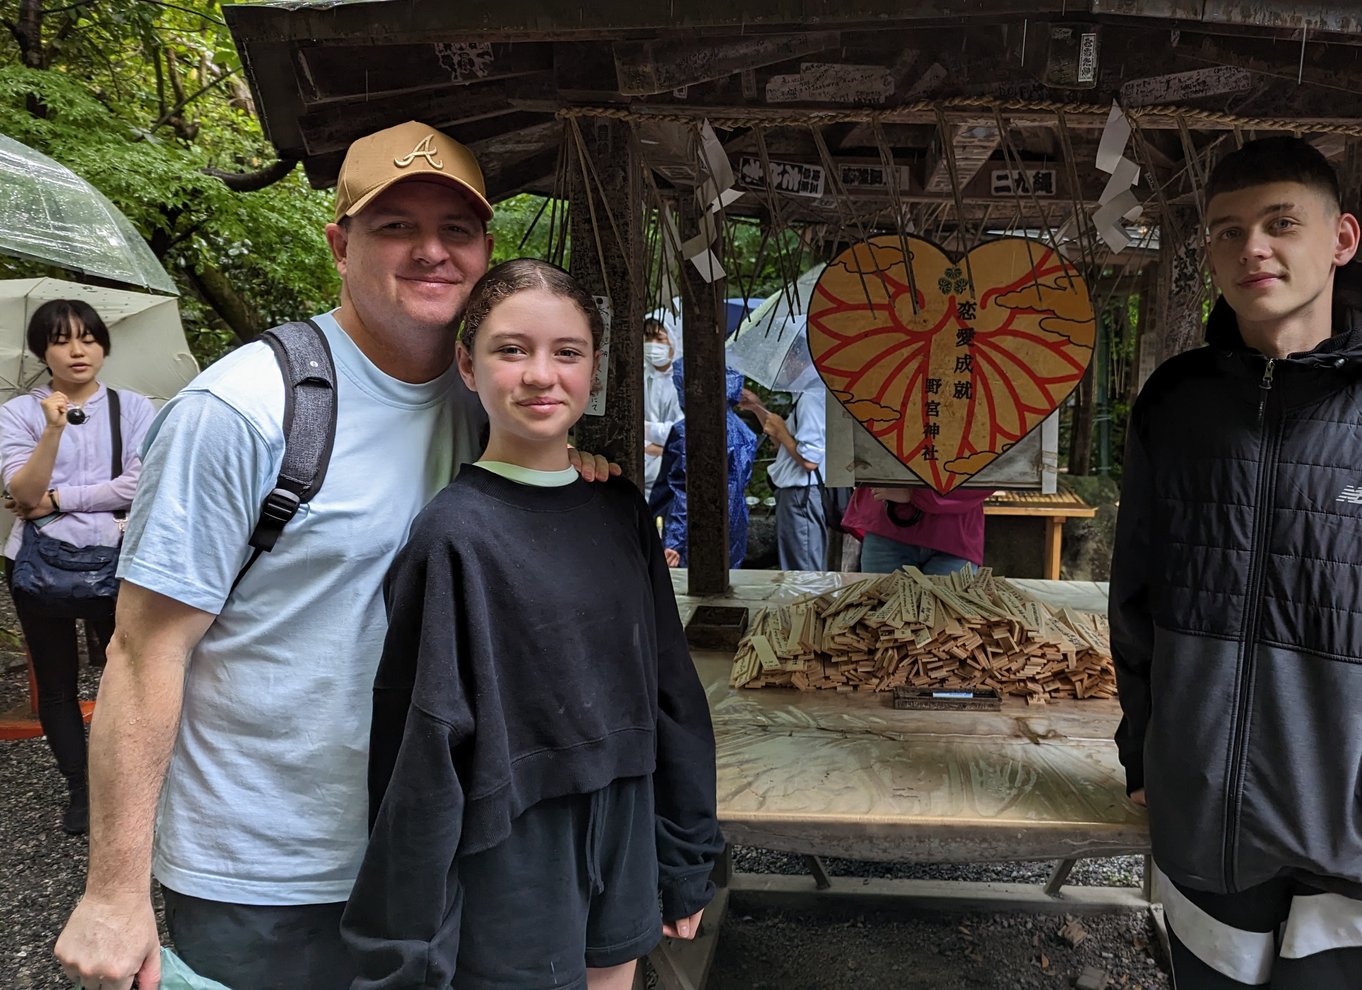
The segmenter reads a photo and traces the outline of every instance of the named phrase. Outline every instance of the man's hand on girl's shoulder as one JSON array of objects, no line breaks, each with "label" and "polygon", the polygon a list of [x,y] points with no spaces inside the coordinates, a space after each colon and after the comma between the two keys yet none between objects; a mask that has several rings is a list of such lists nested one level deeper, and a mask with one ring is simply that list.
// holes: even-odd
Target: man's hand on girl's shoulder
[{"label": "man's hand on girl's shoulder", "polygon": [[569,458],[571,466],[578,471],[584,481],[598,481],[603,482],[614,476],[620,476],[622,471],[619,465],[609,461],[602,455],[583,452],[569,446]]}]

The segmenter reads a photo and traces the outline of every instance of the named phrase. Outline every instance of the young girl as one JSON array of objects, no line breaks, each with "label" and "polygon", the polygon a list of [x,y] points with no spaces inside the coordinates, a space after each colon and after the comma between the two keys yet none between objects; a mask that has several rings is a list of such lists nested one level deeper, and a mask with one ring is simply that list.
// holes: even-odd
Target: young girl
[{"label": "young girl", "polygon": [[723,845],[715,814],[714,743],[707,702],[688,653],[659,539],[638,490],[622,480],[587,485],[569,466],[567,436],[589,400],[603,326],[595,303],[565,272],[544,262],[517,259],[488,271],[471,292],[457,353],[460,373],[489,413],[490,437],[486,452],[420,514],[384,585],[390,624],[376,681],[370,756],[371,839],[342,926],[361,966],[358,988],[630,988],[636,962],[665,935],[692,938],[713,891],[708,874]]}]

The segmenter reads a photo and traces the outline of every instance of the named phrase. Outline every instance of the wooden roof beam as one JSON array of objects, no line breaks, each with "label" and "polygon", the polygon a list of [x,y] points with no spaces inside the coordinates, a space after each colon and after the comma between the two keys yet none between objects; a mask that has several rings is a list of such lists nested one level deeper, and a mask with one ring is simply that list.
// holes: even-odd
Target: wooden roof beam
[{"label": "wooden roof beam", "polygon": [[538,44],[490,45],[433,42],[424,44],[392,45],[305,44],[293,52],[299,89],[307,104],[314,105],[334,100],[358,99],[371,100],[378,97],[480,83],[544,72],[552,68],[552,47]]},{"label": "wooden roof beam", "polygon": [[[557,147],[517,159],[499,160],[478,156],[484,164],[485,178],[489,199],[496,202],[522,192],[546,190],[552,194],[557,169],[559,152]],[[558,190],[559,195],[563,195],[563,190]]]},{"label": "wooden roof beam", "polygon": [[1355,0],[1333,0],[1329,2],[1263,2],[1259,0],[1090,0],[1092,14],[1108,14],[1278,29],[1306,29],[1345,34],[1362,34],[1362,12]]},{"label": "wooden roof beam", "polygon": [[[924,177],[923,188],[927,193],[950,194],[957,184],[962,189],[976,176],[984,164],[992,157],[999,145],[999,134],[996,126],[952,126],[948,135],[938,134],[928,157],[928,166]],[[944,145],[945,140],[949,140],[952,147],[957,179],[952,183],[950,167],[950,158]]]},{"label": "wooden roof beam", "polygon": [[439,90],[385,97],[363,102],[335,102],[324,104],[301,115],[298,124],[308,156],[346,148],[356,138],[405,120],[420,120],[441,129],[456,128],[459,124],[512,113],[521,108],[513,100],[532,94],[541,99],[548,95],[552,75],[545,73],[502,82],[452,87]]},{"label": "wooden roof beam", "polygon": [[624,41],[614,43],[613,50],[620,93],[629,96],[652,95],[707,81],[725,78],[742,71],[761,67],[837,47],[840,36],[835,32],[817,32],[788,35],[754,35],[725,40],[664,39],[638,42]]},{"label": "wooden roof beam", "polygon": [[[451,3],[446,0],[374,0],[340,3],[330,0],[299,0],[288,4],[228,4],[223,14],[237,43],[287,40],[300,41],[358,39],[378,44],[440,40],[477,41],[618,40],[645,32],[645,37],[661,31],[691,32],[716,28],[744,33],[838,28],[842,26],[887,26],[959,19],[961,5],[940,0],[803,0],[799,4],[758,0],[735,5],[731,0],[693,0],[681,5],[672,0],[620,0],[578,5],[545,5],[543,0],[501,0],[497,4]],[[1075,0],[970,0],[968,14],[975,19],[1075,14]]]}]

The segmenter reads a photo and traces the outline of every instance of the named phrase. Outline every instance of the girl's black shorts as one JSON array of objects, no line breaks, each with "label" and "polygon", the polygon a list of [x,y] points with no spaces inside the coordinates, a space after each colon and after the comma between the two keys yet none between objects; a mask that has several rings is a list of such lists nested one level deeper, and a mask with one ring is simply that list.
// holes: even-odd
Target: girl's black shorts
[{"label": "girl's black shorts", "polygon": [[545,800],[531,807],[512,823],[511,836],[491,849],[458,860],[458,872],[463,895],[460,938],[455,986],[461,990],[578,990],[586,987],[586,968],[612,967],[644,956],[662,939],[652,784],[651,777],[621,778],[597,792]]}]

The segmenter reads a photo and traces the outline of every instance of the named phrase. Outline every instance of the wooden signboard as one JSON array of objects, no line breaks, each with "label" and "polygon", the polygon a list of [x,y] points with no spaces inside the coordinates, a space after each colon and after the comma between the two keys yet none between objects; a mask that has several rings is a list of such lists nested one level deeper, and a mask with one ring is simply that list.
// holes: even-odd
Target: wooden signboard
[{"label": "wooden signboard", "polygon": [[740,156],[736,179],[739,185],[749,189],[761,189],[768,186],[777,193],[819,198],[825,193],[825,170],[819,165],[800,162],[770,160],[772,174],[768,179],[760,157]]},{"label": "wooden signboard", "polygon": [[965,259],[952,260],[938,246],[914,237],[882,236],[851,246],[827,266],[814,291],[808,314],[808,337],[812,358],[831,394],[901,464],[934,490],[945,493],[967,482],[1033,430],[1074,390],[1092,358],[1096,324],[1087,287],[1073,266],[1048,245],[1022,238],[1004,238],[977,246]]},{"label": "wooden signboard", "polygon": [[1249,71],[1233,66],[1217,66],[1208,68],[1128,81],[1120,87],[1120,104],[1126,108],[1160,104],[1174,104],[1210,96],[1246,92],[1252,87],[1253,77]]}]

